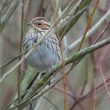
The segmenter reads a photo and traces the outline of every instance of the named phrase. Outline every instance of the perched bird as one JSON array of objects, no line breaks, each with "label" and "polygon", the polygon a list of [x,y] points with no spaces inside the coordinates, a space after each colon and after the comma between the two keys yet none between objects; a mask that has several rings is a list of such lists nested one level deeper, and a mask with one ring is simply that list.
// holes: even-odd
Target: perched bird
[{"label": "perched bird", "polygon": [[[59,42],[54,32],[52,31],[51,31],[45,36],[47,37],[44,37],[42,41],[37,45],[35,47],[31,54],[27,57],[26,62],[34,68],[39,72],[42,73],[50,71],[54,68],[53,67],[59,63],[61,59],[60,53]],[[44,17],[38,17],[34,18],[32,21],[31,20],[28,24],[30,28],[25,37],[24,44],[24,51],[28,52],[32,46],[38,42],[45,34],[49,29],[51,25],[50,24]]]}]

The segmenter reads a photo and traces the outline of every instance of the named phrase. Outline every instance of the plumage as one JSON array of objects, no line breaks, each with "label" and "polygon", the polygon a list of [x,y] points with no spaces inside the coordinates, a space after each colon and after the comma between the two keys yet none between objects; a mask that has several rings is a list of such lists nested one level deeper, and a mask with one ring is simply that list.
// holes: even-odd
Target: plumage
[{"label": "plumage", "polygon": [[[52,70],[53,67],[59,63],[61,59],[60,55],[60,51],[59,44],[58,40],[54,32],[52,31],[50,32],[49,32],[45,38],[39,43],[41,44],[38,44],[32,52],[27,58],[27,63],[36,69],[38,70],[36,71],[42,72],[46,72],[50,70]],[[30,29],[28,33],[26,35],[24,42],[24,51],[28,52],[30,48],[42,38],[49,29],[50,28],[50,24],[45,18],[41,17],[37,17],[35,18],[31,21],[29,23]]]}]

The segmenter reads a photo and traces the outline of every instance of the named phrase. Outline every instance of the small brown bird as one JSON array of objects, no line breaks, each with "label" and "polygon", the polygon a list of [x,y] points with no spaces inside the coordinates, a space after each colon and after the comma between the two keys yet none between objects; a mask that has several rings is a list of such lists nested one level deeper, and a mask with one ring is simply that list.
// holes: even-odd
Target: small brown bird
[{"label": "small brown bird", "polygon": [[[33,68],[37,69],[38,72],[43,73],[49,71],[51,71],[55,65],[56,65],[60,62],[61,58],[60,53],[59,42],[54,32],[52,31],[50,32],[49,32],[45,38],[37,45],[36,46],[32,52],[27,58],[26,60],[28,64],[32,66]],[[34,18],[32,21],[31,20],[28,24],[30,28],[28,33],[26,35],[24,42],[24,51],[28,52],[32,46],[40,40],[45,34],[46,33],[47,33],[51,25],[50,24],[44,17],[38,17]]]}]

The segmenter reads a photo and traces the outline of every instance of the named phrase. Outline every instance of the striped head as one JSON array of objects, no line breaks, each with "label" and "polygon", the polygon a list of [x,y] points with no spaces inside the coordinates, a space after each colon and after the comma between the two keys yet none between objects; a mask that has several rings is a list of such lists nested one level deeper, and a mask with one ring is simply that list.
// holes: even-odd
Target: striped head
[{"label": "striped head", "polygon": [[48,20],[43,17],[37,17],[35,18],[31,21],[28,23],[28,27],[29,26],[33,29],[37,30],[38,31],[48,30],[50,27],[50,23],[47,21]]}]

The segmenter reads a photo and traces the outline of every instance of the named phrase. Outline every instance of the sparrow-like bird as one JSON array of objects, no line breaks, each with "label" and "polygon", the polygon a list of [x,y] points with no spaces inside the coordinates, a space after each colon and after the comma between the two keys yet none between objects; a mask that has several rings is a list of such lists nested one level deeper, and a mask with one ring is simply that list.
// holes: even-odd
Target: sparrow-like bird
[{"label": "sparrow-like bird", "polygon": [[26,60],[28,64],[32,66],[34,68],[39,72],[42,73],[46,72],[51,71],[54,66],[58,64],[61,60],[59,44],[59,42],[57,38],[57,37],[53,31],[50,31],[46,36],[45,38],[44,36],[48,31],[51,25],[50,24],[44,17],[38,17],[34,18],[32,21],[31,20],[28,24],[30,28],[28,32],[26,34],[24,42],[24,51],[28,52],[32,46],[38,42],[42,37],[44,37],[42,41],[37,45],[35,47],[31,54],[28,56]]}]

